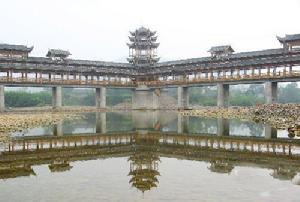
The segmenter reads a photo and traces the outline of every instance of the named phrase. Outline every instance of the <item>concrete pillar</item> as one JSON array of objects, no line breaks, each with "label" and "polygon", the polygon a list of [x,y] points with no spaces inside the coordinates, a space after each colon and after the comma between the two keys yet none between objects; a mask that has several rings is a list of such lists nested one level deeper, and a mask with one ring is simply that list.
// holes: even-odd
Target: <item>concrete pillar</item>
[{"label": "concrete pillar", "polygon": [[63,121],[59,121],[58,123],[54,125],[54,128],[53,132],[54,136],[63,136]]},{"label": "concrete pillar", "polygon": [[96,107],[99,108],[106,108],[106,88],[104,87],[99,87],[101,88],[96,88],[96,94],[95,98],[96,100],[95,99]]},{"label": "concrete pillar", "polygon": [[132,109],[158,109],[159,107],[159,101],[160,91],[159,89],[153,90],[155,89],[151,89],[144,85],[142,85],[133,90],[134,91],[132,97]]},{"label": "concrete pillar", "polygon": [[266,139],[277,138],[277,129],[270,126],[271,125],[266,125],[265,128],[265,137]]},{"label": "concrete pillar", "polygon": [[60,86],[55,86],[57,87],[52,87],[52,105],[53,109],[57,109],[62,107],[62,87]]},{"label": "concrete pillar", "polygon": [[177,124],[177,133],[180,134],[184,133],[188,133],[189,117],[190,116],[183,116],[182,114],[178,113]]},{"label": "concrete pillar", "polygon": [[189,98],[188,87],[178,87],[178,109],[188,109],[189,107]]},{"label": "concrete pillar", "polygon": [[229,120],[227,119],[222,118],[218,118],[217,121],[217,135],[220,136],[229,136]]},{"label": "concrete pillar", "polygon": [[266,82],[265,85],[265,99],[267,104],[269,104],[276,103],[277,101],[277,82]]},{"label": "concrete pillar", "polygon": [[0,112],[3,112],[5,109],[5,98],[4,85],[0,85]]},{"label": "concrete pillar", "polygon": [[229,84],[219,84],[217,85],[218,89],[217,106],[220,107],[228,107],[229,103]]},{"label": "concrete pillar", "polygon": [[237,69],[237,76],[239,79],[240,75],[240,69]]},{"label": "concrete pillar", "polygon": [[106,112],[102,113],[98,112],[96,114],[96,133],[106,134],[105,133],[107,132],[106,121]]}]

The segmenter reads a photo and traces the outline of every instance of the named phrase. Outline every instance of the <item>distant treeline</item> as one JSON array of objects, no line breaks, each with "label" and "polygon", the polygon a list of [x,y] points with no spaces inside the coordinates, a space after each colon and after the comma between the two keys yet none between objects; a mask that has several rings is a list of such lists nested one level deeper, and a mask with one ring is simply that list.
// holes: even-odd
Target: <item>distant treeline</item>
[{"label": "distant treeline", "polygon": [[[45,91],[37,92],[30,93],[25,91],[5,91],[5,103],[6,107],[22,107],[45,106],[52,106],[52,96],[51,89],[46,89]],[[95,106],[95,90],[89,89],[81,89],[63,88],[63,105],[68,106]],[[131,90],[123,89],[107,89],[107,99],[106,101],[108,106],[112,106],[120,103],[127,102],[131,102]]]},{"label": "distant treeline", "polygon": [[[50,106],[52,102],[51,89],[44,90],[46,91],[32,93],[24,91],[9,91],[5,92],[5,103],[7,107],[22,107],[45,106]],[[230,105],[235,106],[250,106],[263,103],[265,102],[263,85],[252,84],[249,88],[245,89],[238,87],[230,86]],[[63,105],[68,106],[95,106],[95,90],[91,89],[81,89],[63,88]],[[217,87],[194,87],[189,89],[190,99],[190,103],[195,105],[214,106],[217,104]],[[298,88],[296,83],[291,83],[284,86],[280,86],[278,89],[278,98],[280,103],[300,103],[300,89]],[[113,106],[120,103],[127,102],[131,102],[132,91],[128,89],[107,89],[107,99],[106,101],[108,106]],[[170,96],[177,97],[177,88],[173,88],[168,91]]]}]

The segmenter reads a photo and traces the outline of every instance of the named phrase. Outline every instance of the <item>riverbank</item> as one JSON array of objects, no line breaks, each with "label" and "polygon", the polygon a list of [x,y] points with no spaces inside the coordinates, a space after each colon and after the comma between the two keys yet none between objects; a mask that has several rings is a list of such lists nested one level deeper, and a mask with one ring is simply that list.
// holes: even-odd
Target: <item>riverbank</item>
[{"label": "riverbank", "polygon": [[7,113],[2,113],[0,116],[0,142],[5,142],[9,140],[9,134],[13,132],[25,130],[24,129],[32,128],[44,125],[52,125],[64,120],[72,120],[81,118],[81,115],[72,113],[58,112],[36,112],[32,113],[32,112],[28,113],[16,112],[11,112]]},{"label": "riverbank", "polygon": [[227,108],[211,107],[201,107],[196,109],[188,110],[184,110],[179,113],[185,116],[198,116],[212,118],[220,117],[228,119],[234,119],[247,120],[269,124],[273,127],[279,129],[295,130],[296,131],[300,130],[300,104],[268,104],[270,105],[264,104],[266,105],[261,105],[249,107],[231,107]]},{"label": "riverbank", "polygon": [[[288,130],[291,136],[300,135],[300,104],[272,104],[270,105],[261,105],[250,107],[231,107],[227,108],[211,107],[194,107],[190,110],[183,110],[178,112],[185,116],[198,116],[210,118],[215,118],[220,117],[228,119],[238,119],[240,120],[260,122],[270,125],[275,128]],[[125,108],[118,108],[98,109],[95,107],[78,107],[75,106],[71,107],[63,107],[54,111],[51,107],[42,107],[22,108],[10,109],[0,114],[0,141],[3,141],[9,137],[7,134],[16,131],[21,131],[25,129],[37,127],[43,125],[52,125],[60,121],[67,119],[76,119],[81,117],[80,113],[91,112],[98,112],[126,110],[127,111],[131,109]],[[173,111],[177,111],[177,109],[168,109]]]}]

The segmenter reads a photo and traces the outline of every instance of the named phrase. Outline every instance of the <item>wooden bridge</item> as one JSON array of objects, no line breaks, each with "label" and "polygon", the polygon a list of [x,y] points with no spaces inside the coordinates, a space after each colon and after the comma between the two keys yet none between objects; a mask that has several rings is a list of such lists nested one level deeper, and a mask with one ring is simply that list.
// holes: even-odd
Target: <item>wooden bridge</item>
[{"label": "wooden bridge", "polygon": [[171,87],[178,87],[178,108],[189,108],[188,88],[193,86],[218,85],[218,106],[224,107],[228,106],[229,85],[240,84],[265,83],[266,103],[272,103],[277,101],[277,82],[300,81],[300,35],[288,35],[284,38],[278,38],[279,42],[283,44],[283,48],[263,50],[259,51],[235,53],[230,46],[212,47],[210,51],[212,56],[182,60],[163,62],[157,62],[158,60],[153,52],[149,52],[145,55],[138,55],[143,51],[157,48],[156,38],[150,30],[138,29],[134,37],[148,33],[149,37],[149,47],[131,38],[132,42],[128,47],[135,50],[130,55],[129,63],[120,63],[69,59],[70,52],[50,49],[46,57],[29,57],[28,55],[32,49],[25,46],[0,44],[0,110],[4,111],[4,86],[36,86],[43,87],[47,86],[53,88],[53,108],[62,107],[61,87],[81,87],[96,88],[96,104],[98,108],[106,108],[106,88],[129,88],[134,91],[132,105],[134,109],[159,109],[159,93],[154,93],[164,88]]}]

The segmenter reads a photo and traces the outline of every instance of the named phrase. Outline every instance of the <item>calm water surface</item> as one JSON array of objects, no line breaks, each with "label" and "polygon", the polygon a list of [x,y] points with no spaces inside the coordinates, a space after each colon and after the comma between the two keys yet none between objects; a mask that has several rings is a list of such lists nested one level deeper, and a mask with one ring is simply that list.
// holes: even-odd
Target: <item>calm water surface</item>
[{"label": "calm water surface", "polygon": [[267,125],[239,120],[211,119],[196,117],[184,117],[174,112],[156,111],[145,112],[144,111],[130,112],[91,113],[84,114],[84,120],[65,121],[52,126],[47,126],[26,130],[22,132],[12,134],[11,142],[1,145],[0,162],[0,201],[300,201],[300,143],[298,138],[289,138],[285,130],[276,130]]}]

